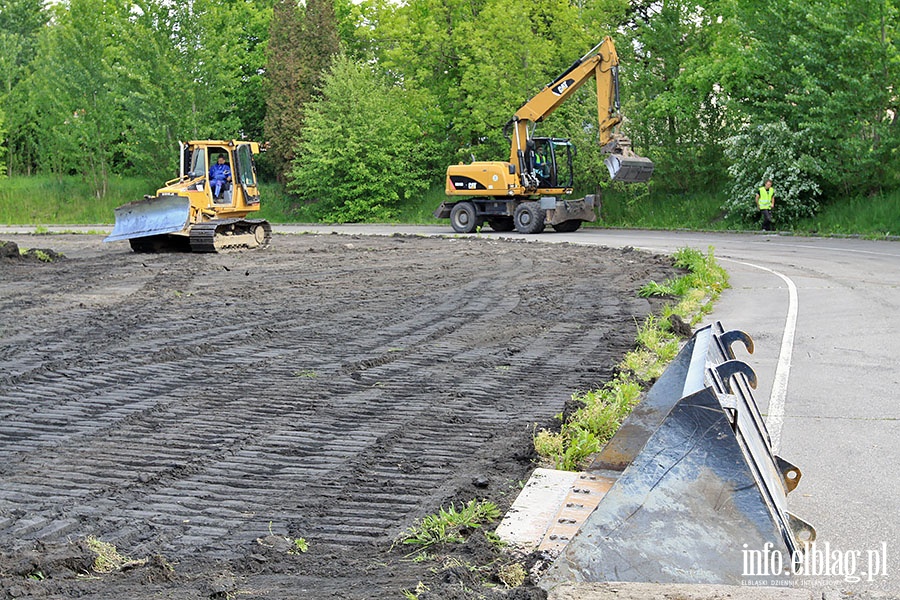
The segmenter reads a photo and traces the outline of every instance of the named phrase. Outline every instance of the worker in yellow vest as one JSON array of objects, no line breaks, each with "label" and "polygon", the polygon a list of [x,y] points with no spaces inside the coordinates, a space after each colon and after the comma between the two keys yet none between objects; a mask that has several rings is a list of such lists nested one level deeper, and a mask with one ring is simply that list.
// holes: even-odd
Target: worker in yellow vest
[{"label": "worker in yellow vest", "polygon": [[766,180],[764,186],[759,188],[759,191],[756,195],[756,201],[763,218],[763,229],[768,231],[772,229],[773,220],[771,212],[774,207],[774,197],[775,191],[772,186],[773,182],[770,180]]}]

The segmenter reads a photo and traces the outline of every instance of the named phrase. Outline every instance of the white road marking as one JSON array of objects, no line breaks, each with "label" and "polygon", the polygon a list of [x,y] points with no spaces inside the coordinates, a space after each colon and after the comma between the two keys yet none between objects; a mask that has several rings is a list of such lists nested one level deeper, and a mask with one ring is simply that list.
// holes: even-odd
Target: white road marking
[{"label": "white road marking", "polygon": [[789,304],[785,322],[780,352],[777,364],[767,411],[766,424],[771,440],[772,449],[773,453],[777,452],[780,446],[781,432],[783,424],[786,400],[798,310],[798,295],[796,286],[790,278],[783,274],[763,266],[731,259],[720,259],[769,272],[781,278],[787,284],[789,295]]}]

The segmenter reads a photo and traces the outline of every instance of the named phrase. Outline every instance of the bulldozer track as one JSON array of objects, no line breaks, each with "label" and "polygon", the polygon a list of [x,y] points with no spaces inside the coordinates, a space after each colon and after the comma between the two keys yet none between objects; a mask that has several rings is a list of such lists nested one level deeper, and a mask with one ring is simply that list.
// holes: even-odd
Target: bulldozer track
[{"label": "bulldozer track", "polygon": [[[535,424],[549,425],[573,392],[601,385],[633,342],[635,321],[652,307],[635,293],[645,281],[667,279],[673,272],[664,258],[619,250],[490,241],[322,236],[282,236],[267,251],[220,255],[135,255],[122,248],[100,247],[98,238],[61,236],[56,242],[70,258],[63,263],[5,268],[0,289],[0,347],[6,359],[0,389],[0,546],[13,552],[37,541],[51,543],[94,535],[136,556],[159,554],[197,572],[225,560],[235,569],[260,551],[256,540],[276,532],[370,563],[373,547],[385,550],[415,520],[444,506],[486,496],[507,504],[533,464],[530,446]],[[383,585],[392,590],[418,575],[401,573],[398,579],[365,575],[339,589]]]},{"label": "bulldozer track", "polygon": [[[235,250],[265,248],[271,241],[271,226],[267,221],[259,219],[216,219],[209,221],[195,224],[190,227],[190,248],[192,252],[200,252],[211,253]],[[262,240],[256,233],[258,227],[261,232]]]}]

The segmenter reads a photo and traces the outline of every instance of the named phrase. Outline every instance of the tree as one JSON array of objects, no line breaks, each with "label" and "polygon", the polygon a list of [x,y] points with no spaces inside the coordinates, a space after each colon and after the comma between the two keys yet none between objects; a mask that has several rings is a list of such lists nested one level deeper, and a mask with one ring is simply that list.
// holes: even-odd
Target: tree
[{"label": "tree", "polygon": [[117,41],[125,37],[125,25],[129,15],[126,7],[112,0],[70,0],[68,7],[57,6],[54,26],[43,36],[40,54],[36,60],[35,72],[40,76],[33,78],[33,90],[37,95],[37,110],[41,120],[41,161],[44,168],[60,174],[75,172],[87,178],[97,198],[105,195],[117,146],[121,140],[123,114],[117,73],[122,66]]},{"label": "tree", "polygon": [[434,160],[420,117],[427,109],[419,95],[387,82],[368,65],[355,62],[341,55],[325,78],[321,96],[307,104],[304,130],[291,165],[289,187],[307,201],[318,202],[324,219],[341,222],[354,222],[391,219],[399,203],[426,189],[432,179]]},{"label": "tree", "polygon": [[305,10],[301,10],[294,0],[280,0],[275,6],[270,32],[267,73],[269,82],[265,128],[266,140],[271,144],[270,155],[277,176],[281,182],[285,180],[294,157],[294,149],[301,137],[306,104],[319,95],[322,78],[340,48],[332,0],[308,0]]},{"label": "tree", "polygon": [[27,149],[33,142],[28,119],[24,118],[26,103],[21,93],[14,93],[15,88],[31,74],[31,64],[36,53],[38,36],[47,21],[47,13],[44,8],[44,0],[0,0],[0,113],[5,112],[8,117],[6,133],[0,137],[0,149],[8,153],[8,171],[29,171],[35,158]]},{"label": "tree", "polygon": [[718,38],[725,26],[715,0],[664,0],[635,11],[632,37],[623,39],[620,48],[623,103],[627,122],[625,128],[638,147],[655,161],[654,181],[669,189],[686,190],[709,186],[718,182],[724,169],[723,141],[731,133],[729,115],[719,91],[719,60],[714,60]]},{"label": "tree", "polygon": [[810,138],[809,148],[822,168],[819,181],[826,196],[844,197],[878,190],[896,180],[891,168],[900,147],[897,118],[900,107],[895,85],[900,78],[900,51],[895,43],[899,18],[894,0],[852,0],[840,4],[816,2],[812,0],[788,0],[777,5],[752,2],[736,3],[736,19],[739,29],[743,74],[727,86],[727,93],[739,102],[748,122],[758,125],[783,121],[791,131],[807,131]]}]

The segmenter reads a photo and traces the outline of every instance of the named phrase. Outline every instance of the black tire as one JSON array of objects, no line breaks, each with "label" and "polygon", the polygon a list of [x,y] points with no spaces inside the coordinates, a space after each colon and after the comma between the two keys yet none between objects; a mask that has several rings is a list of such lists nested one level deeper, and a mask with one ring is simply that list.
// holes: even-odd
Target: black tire
[{"label": "black tire", "polygon": [[514,219],[511,217],[491,217],[488,221],[492,229],[497,232],[506,232],[513,231],[515,227]]},{"label": "black tire", "polygon": [[470,202],[457,202],[451,210],[450,217],[451,225],[454,231],[458,233],[474,233],[481,224],[477,217],[475,206]]},{"label": "black tire", "polygon": [[565,233],[574,232],[578,230],[581,226],[582,222],[581,220],[574,219],[565,221],[564,221],[553,226],[554,230],[561,233]]},{"label": "black tire", "polygon": [[514,222],[516,231],[525,234],[536,234],[544,231],[546,214],[540,207],[540,203],[533,201],[521,202],[516,208],[514,214]]}]

